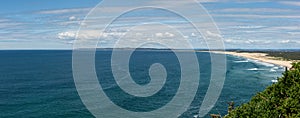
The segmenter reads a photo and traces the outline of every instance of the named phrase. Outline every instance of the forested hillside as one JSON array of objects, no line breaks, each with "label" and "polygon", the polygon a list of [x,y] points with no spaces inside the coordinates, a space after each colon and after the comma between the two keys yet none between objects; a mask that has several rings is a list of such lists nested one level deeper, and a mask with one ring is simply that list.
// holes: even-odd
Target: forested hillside
[{"label": "forested hillside", "polygon": [[232,111],[225,117],[228,118],[281,118],[300,118],[300,63],[293,63],[293,68],[285,72],[284,72],[282,77],[278,79],[278,83],[276,83],[268,87],[262,92],[258,93],[247,103],[243,104]]}]

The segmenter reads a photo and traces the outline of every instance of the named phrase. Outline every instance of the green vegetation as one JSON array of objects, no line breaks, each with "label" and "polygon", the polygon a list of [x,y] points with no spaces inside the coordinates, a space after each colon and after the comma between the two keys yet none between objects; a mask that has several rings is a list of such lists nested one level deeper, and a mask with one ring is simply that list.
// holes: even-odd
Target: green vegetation
[{"label": "green vegetation", "polygon": [[293,63],[293,68],[288,71],[284,72],[282,77],[278,79],[278,83],[276,83],[268,87],[262,92],[257,93],[250,101],[250,102],[243,104],[232,111],[224,118],[300,118],[300,63]]},{"label": "green vegetation", "polygon": [[283,50],[285,49],[279,50],[273,49],[259,50],[261,49],[253,50],[248,49],[250,50],[233,49],[230,50],[225,50],[228,51],[240,52],[253,53],[265,53],[268,55],[266,56],[276,57],[280,59],[287,60],[300,60],[300,51],[299,49],[291,50],[293,49],[287,50],[289,49]]},{"label": "green vegetation", "polygon": [[269,56],[277,57],[281,57],[286,60],[300,60],[300,52],[266,52],[268,55]]}]

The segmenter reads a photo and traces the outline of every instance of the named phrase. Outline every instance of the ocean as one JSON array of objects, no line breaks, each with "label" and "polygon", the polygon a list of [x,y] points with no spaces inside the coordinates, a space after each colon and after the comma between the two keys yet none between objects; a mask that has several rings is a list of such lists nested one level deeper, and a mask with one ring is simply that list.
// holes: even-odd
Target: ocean
[{"label": "ocean", "polygon": [[[72,51],[68,50],[2,50],[0,54],[0,118],[18,118],[37,117],[52,118],[61,117],[84,118],[94,117],[84,105],[77,92],[74,82],[72,71]],[[110,63],[112,50],[98,50],[96,53],[95,66],[100,83],[107,96],[117,105],[124,109],[137,112],[145,112],[154,110],[167,104],[174,96],[180,84],[180,65],[173,52],[166,50],[162,51],[156,50],[143,50],[135,51],[130,59],[129,66],[130,73],[136,83],[141,85],[145,85],[151,81],[148,72],[149,66],[154,63],[161,63],[166,69],[168,76],[163,89],[153,96],[141,99],[130,95],[120,89],[114,80],[111,70]],[[263,91],[267,86],[273,84],[270,82],[280,76],[285,69],[279,66],[248,59],[227,55],[227,66],[225,83],[221,94],[216,104],[209,113],[225,115],[227,112],[228,102],[234,101],[236,106],[249,101],[253,95],[260,91]],[[211,70],[210,54],[206,52],[196,52],[199,61],[200,73],[201,78],[197,92],[192,103],[184,113],[178,117],[187,118],[192,118],[197,115],[202,101],[209,84]]]}]

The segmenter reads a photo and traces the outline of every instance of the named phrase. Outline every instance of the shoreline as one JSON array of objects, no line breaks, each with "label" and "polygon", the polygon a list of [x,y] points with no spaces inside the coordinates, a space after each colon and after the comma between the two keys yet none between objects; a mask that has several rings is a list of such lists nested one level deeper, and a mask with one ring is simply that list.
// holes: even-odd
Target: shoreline
[{"label": "shoreline", "polygon": [[291,63],[294,61],[283,60],[277,57],[268,56],[268,54],[266,53],[257,53],[253,52],[255,53],[249,52],[241,52],[225,51],[207,51],[209,52],[219,54],[224,54],[236,56],[250,59],[256,60],[267,63],[276,65],[286,67],[289,69],[293,66],[292,65]]}]

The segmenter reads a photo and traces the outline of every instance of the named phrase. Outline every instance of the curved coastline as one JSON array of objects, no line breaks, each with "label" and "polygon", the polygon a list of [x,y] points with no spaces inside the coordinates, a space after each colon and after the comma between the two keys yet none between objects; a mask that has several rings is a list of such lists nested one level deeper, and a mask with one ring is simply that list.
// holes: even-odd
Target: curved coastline
[{"label": "curved coastline", "polygon": [[294,61],[282,60],[281,60],[275,57],[268,56],[268,54],[264,53],[259,53],[245,52],[241,52],[225,51],[210,51],[208,52],[219,54],[226,54],[234,56],[246,58],[254,60],[257,60],[262,62],[276,65],[286,67],[289,69],[293,66],[290,64]]}]

